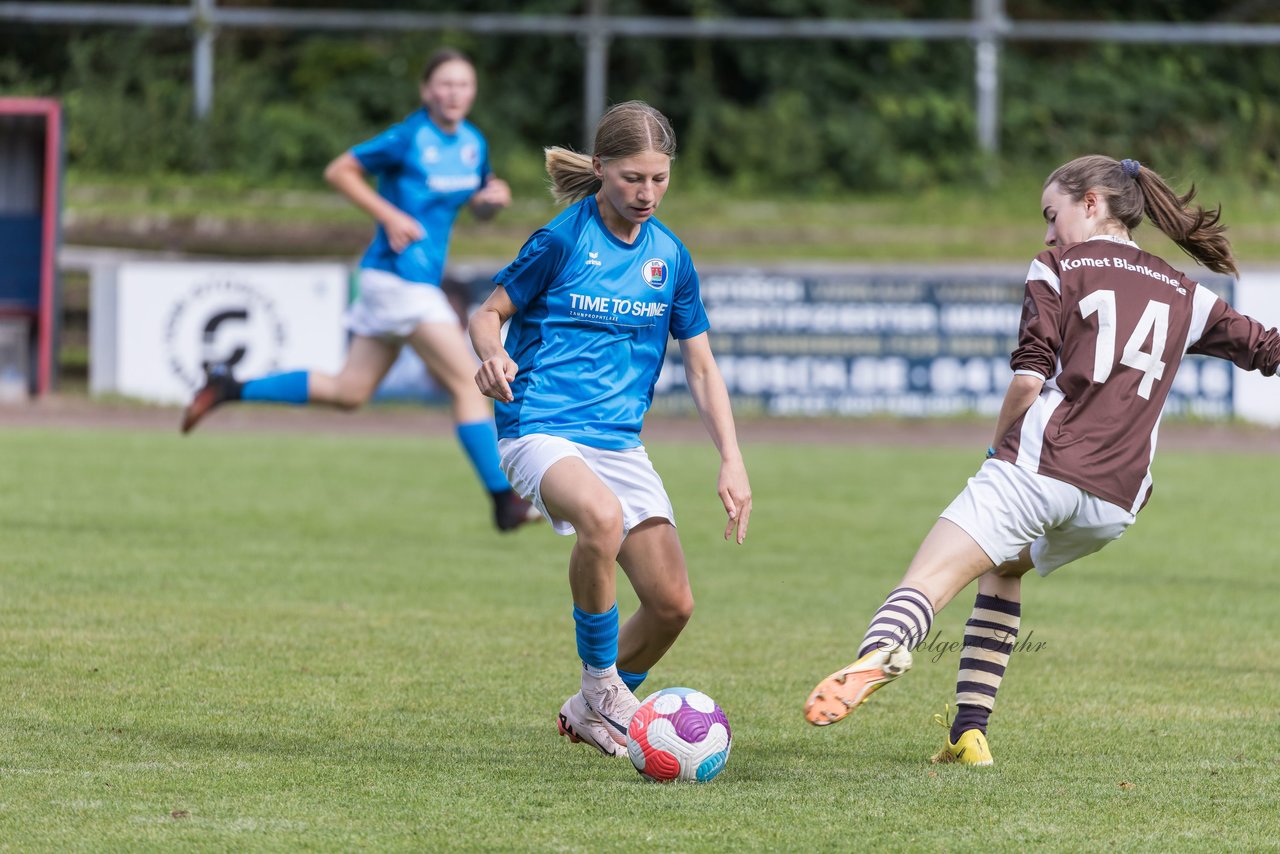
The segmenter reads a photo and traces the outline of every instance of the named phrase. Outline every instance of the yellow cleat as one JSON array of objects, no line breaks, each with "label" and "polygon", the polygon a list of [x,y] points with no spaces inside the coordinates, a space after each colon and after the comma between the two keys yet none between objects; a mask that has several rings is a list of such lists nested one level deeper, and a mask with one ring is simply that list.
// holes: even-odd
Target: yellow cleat
[{"label": "yellow cleat", "polygon": [[823,726],[838,722],[867,700],[870,695],[881,687],[909,670],[912,665],[911,653],[899,645],[888,649],[874,649],[851,664],[823,680],[811,693],[805,705],[805,717],[812,725]]},{"label": "yellow cleat", "polygon": [[[985,735],[978,728],[964,731],[954,745],[950,740],[949,733],[946,739],[946,746],[933,755],[930,761],[935,764],[959,764],[971,766],[992,766],[994,761]],[[950,725],[945,711],[943,715],[934,715],[935,722],[949,729]]]}]

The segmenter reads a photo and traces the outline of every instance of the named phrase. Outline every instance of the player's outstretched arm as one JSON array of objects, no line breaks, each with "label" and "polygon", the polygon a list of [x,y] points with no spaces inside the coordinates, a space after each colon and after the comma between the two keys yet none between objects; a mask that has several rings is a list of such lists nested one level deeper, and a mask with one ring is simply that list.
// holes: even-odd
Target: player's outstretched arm
[{"label": "player's outstretched arm", "polygon": [[330,162],[324,172],[325,179],[352,202],[367,213],[383,226],[392,250],[398,253],[403,251],[408,245],[425,237],[424,229],[418,221],[383,198],[367,182],[366,173],[360,162],[349,150]]},{"label": "player's outstretched arm", "polygon": [[722,458],[718,481],[718,492],[728,516],[725,537],[726,541],[736,532],[736,542],[742,544],[746,537],[752,505],[752,495],[746,468],[738,445],[735,426],[727,390],[710,348],[706,332],[680,342],[687,382],[696,407],[706,428]]},{"label": "player's outstretched arm", "polygon": [[481,361],[475,380],[480,391],[485,395],[501,402],[511,402],[514,398],[509,384],[515,379],[518,368],[502,345],[501,326],[516,313],[516,308],[502,286],[498,286],[469,320],[468,330],[474,348]]}]

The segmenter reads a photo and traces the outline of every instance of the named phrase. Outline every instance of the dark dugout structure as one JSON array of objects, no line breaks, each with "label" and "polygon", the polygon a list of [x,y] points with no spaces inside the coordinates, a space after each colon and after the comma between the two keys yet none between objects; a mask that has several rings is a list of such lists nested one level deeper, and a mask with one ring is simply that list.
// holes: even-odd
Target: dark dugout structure
[{"label": "dark dugout structure", "polygon": [[63,149],[60,105],[56,100],[39,98],[0,98],[0,400],[19,400],[51,391],[54,380],[59,291],[56,275]]}]

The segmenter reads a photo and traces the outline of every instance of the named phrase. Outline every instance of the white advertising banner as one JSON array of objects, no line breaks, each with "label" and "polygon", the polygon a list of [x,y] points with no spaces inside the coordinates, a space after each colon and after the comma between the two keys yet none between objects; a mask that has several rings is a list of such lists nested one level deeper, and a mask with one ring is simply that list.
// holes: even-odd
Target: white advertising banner
[{"label": "white advertising banner", "polygon": [[[1236,370],[1234,405],[1236,415],[1247,421],[1273,426],[1280,425],[1280,380],[1274,377],[1265,377],[1257,373]],[[1233,304],[1239,311],[1256,319],[1268,328],[1280,326],[1280,271],[1254,271],[1246,269],[1242,271],[1236,290],[1236,299]]]},{"label": "white advertising banner", "polygon": [[203,382],[204,365],[218,362],[230,364],[236,378],[247,379],[282,370],[307,369],[335,372],[342,366],[347,340],[343,319],[348,293],[348,269],[341,264],[143,262],[122,264],[113,276],[94,283],[91,388],[96,393],[113,392],[154,402],[184,403]]}]

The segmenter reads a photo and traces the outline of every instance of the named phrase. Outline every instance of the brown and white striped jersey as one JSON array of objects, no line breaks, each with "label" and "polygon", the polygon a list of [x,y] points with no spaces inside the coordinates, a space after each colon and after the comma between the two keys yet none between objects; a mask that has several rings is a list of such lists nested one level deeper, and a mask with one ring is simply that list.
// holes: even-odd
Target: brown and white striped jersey
[{"label": "brown and white striped jersey", "polygon": [[1240,367],[1272,376],[1280,365],[1280,333],[1236,311],[1217,296],[1130,241],[1097,236],[1085,242],[1044,251],[1032,261],[1026,284],[1019,343],[1010,360],[1015,373],[1042,377],[1046,383],[1038,398],[1001,440],[995,457],[1065,482],[1136,513],[1146,504],[1152,489],[1151,469],[1163,407],[1185,353],[1205,354],[1228,360]]}]

